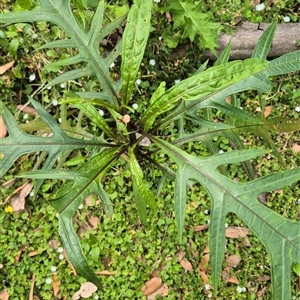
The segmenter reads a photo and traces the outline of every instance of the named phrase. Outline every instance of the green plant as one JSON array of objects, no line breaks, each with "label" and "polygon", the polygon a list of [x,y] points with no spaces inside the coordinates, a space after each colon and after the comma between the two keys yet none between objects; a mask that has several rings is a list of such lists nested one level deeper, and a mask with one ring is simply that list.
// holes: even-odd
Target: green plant
[{"label": "green plant", "polygon": [[[100,1],[89,25],[85,28],[80,25],[70,9],[70,1],[50,0],[41,0],[35,10],[1,14],[0,22],[5,23],[45,21],[55,23],[68,35],[68,39],[54,40],[41,48],[76,48],[78,52],[75,56],[53,62],[48,68],[76,65],[73,69],[62,74],[46,84],[44,88],[88,76],[97,78],[99,84],[96,90],[85,88],[79,92],[67,92],[61,101],[61,125],[39,104],[37,94],[29,98],[42,121],[36,127],[37,134],[29,134],[22,131],[5,105],[0,102],[0,112],[10,135],[0,139],[0,174],[2,178],[20,156],[30,153],[42,152],[33,171],[17,175],[17,177],[36,179],[35,190],[36,195],[45,179],[63,183],[52,186],[50,204],[59,214],[59,232],[68,256],[78,273],[101,288],[101,282],[88,266],[72,223],[72,218],[79,206],[89,194],[97,194],[107,214],[112,213],[112,202],[105,190],[105,176],[112,166],[122,166],[131,177],[126,184],[133,187],[134,199],[141,221],[147,226],[150,209],[155,212],[156,206],[155,196],[144,176],[144,172],[151,172],[151,165],[160,170],[164,175],[158,185],[162,186],[166,175],[175,181],[174,211],[180,243],[184,234],[184,227],[187,187],[197,182],[205,188],[212,200],[210,230],[210,259],[212,271],[212,282],[216,293],[225,249],[225,218],[228,213],[233,213],[240,217],[262,242],[270,255],[274,299],[291,299],[290,276],[292,264],[300,262],[300,244],[299,239],[300,223],[283,217],[259,202],[257,198],[259,194],[289,185],[300,179],[299,167],[257,178],[251,161],[271,152],[256,148],[246,149],[240,138],[241,131],[251,131],[259,134],[273,151],[277,159],[282,160],[270,137],[269,131],[293,131],[299,129],[299,121],[286,118],[265,119],[263,114],[256,116],[241,108],[236,93],[253,89],[265,94],[271,87],[270,77],[300,70],[300,51],[290,53],[269,62],[266,57],[271,45],[276,25],[272,25],[264,33],[254,50],[252,58],[242,61],[227,62],[230,54],[230,44],[212,68],[207,69],[205,64],[192,76],[166,90],[165,83],[161,83],[149,101],[142,104],[147,108],[138,114],[130,107],[133,102],[140,103],[135,90],[135,82],[147,43],[150,27],[152,0],[136,0],[130,10],[122,39],[109,54],[100,56],[99,43],[122,23],[126,16],[119,18],[103,27],[104,1]],[[240,183],[231,179],[226,166],[242,163],[250,179]],[[110,74],[110,66],[122,52],[120,77],[114,81]],[[79,109],[78,124],[74,126],[69,125],[66,110],[67,106]],[[70,152],[80,159],[78,167],[68,170],[62,168],[62,163],[68,160]],[[84,114],[97,131],[93,136],[81,123]],[[197,147],[200,140],[214,154],[206,158]],[[100,106],[109,117],[104,119],[95,108]],[[178,134],[168,135],[168,126],[175,126]],[[39,136],[42,123],[44,130],[52,132],[49,136]],[[228,149],[226,153],[216,153],[220,144]],[[83,163],[78,153],[83,148],[86,157]],[[229,151],[228,140],[232,142],[237,150]],[[260,97],[260,105],[263,112],[265,107],[264,98]],[[232,94],[231,104],[223,100]],[[212,108],[218,111],[215,115]]]},{"label": "green plant", "polygon": [[202,2],[198,1],[189,1],[173,0],[163,4],[157,9],[161,13],[165,13],[170,14],[168,23],[173,22],[173,27],[168,33],[165,29],[162,33],[162,36],[169,47],[173,48],[177,47],[178,43],[187,38],[191,41],[195,41],[201,50],[209,49],[214,52],[217,45],[217,39],[222,27],[220,24],[211,21],[210,14],[202,12]]}]

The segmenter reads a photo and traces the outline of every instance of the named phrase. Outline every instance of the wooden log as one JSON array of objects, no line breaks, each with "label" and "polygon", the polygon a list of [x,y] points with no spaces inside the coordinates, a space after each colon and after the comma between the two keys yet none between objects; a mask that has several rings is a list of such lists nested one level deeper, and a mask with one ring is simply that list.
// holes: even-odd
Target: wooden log
[{"label": "wooden log", "polygon": [[[217,50],[218,55],[221,53],[229,42],[231,39],[232,47],[230,60],[243,59],[251,57],[254,48],[258,40],[265,30],[271,25],[267,23],[261,23],[257,24],[248,22],[242,22],[237,25],[237,31],[233,35],[221,34],[218,40],[219,47]],[[277,25],[272,45],[268,57],[272,58],[281,56],[282,55],[296,50],[300,50],[300,46],[296,45],[300,42],[300,23],[286,23]],[[207,50],[203,56],[203,60],[209,59],[212,60],[216,60],[216,56]]]},{"label": "wooden log", "polygon": [[[232,47],[230,60],[243,59],[251,57],[254,48],[258,40],[265,30],[271,24],[265,23],[261,23],[257,24],[248,22],[242,22],[237,25],[237,31],[232,35],[222,33],[219,38],[218,41],[219,48],[216,49],[218,55],[221,53],[229,42],[231,39]],[[300,50],[300,46],[297,45],[300,40],[300,23],[286,23],[277,25],[271,49],[268,55],[269,58],[278,57],[282,55],[296,50]],[[185,45],[180,45],[171,55],[172,59],[185,57]],[[209,59],[213,61],[216,61],[216,56],[209,51],[205,51],[201,59],[203,61]]]}]

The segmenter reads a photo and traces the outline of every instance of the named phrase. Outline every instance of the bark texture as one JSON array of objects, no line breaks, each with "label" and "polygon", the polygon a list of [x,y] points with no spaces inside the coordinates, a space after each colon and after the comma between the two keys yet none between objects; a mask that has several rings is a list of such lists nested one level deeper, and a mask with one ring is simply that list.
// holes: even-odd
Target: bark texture
[{"label": "bark texture", "polygon": [[[237,31],[233,35],[221,34],[218,41],[219,47],[217,50],[218,55],[221,53],[229,42],[231,39],[232,47],[230,59],[232,60],[239,59],[243,59],[251,57],[254,48],[258,40],[265,30],[270,24],[266,23],[262,23],[256,24],[248,22],[241,22],[237,27]],[[300,40],[300,23],[287,23],[285,24],[278,24],[276,30],[273,41],[271,49],[267,57],[278,57],[286,53],[294,51],[300,49],[297,45]],[[216,56],[211,53],[211,52],[206,51],[203,58],[204,59],[216,60]]]},{"label": "bark texture", "polygon": [[[219,49],[216,49],[218,55],[221,53],[229,42],[231,39],[232,46],[230,60],[243,59],[251,57],[252,53],[257,42],[260,37],[270,24],[266,23],[261,23],[257,24],[248,22],[241,22],[236,26],[237,30],[233,35],[221,34],[218,40]],[[296,46],[300,40],[300,23],[288,23],[284,24],[278,24],[276,30],[271,49],[268,55],[271,58],[278,57],[282,55],[296,50],[300,50],[300,46]],[[186,54],[186,45],[180,45],[171,55],[171,59],[184,58]],[[216,60],[216,56],[207,50],[201,59],[204,61],[208,59],[213,61]]]}]

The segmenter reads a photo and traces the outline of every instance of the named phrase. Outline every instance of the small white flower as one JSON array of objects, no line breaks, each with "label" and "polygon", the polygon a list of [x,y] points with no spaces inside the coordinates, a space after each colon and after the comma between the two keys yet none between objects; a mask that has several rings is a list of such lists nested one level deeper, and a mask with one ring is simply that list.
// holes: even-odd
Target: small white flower
[{"label": "small white flower", "polygon": [[300,204],[300,199],[298,199],[297,201],[296,199],[296,204]]},{"label": "small white flower", "polygon": [[205,284],[205,286],[204,286],[206,290],[210,290],[211,289],[209,284]]},{"label": "small white flower", "polygon": [[32,38],[35,39],[39,36],[35,33],[33,35],[32,33]]},{"label": "small white flower", "polygon": [[259,3],[261,4],[256,5],[256,9],[257,11],[261,11],[264,10],[265,6],[265,4],[263,3]]},{"label": "small white flower", "polygon": [[57,99],[53,99],[52,101],[52,105],[55,106],[59,105],[58,104],[58,100]]},{"label": "small white flower", "polygon": [[58,118],[58,122],[61,123],[62,119],[60,118]]},{"label": "small white flower", "polygon": [[162,41],[163,37],[161,36],[159,36],[158,40],[159,38],[159,41]]},{"label": "small white flower", "polygon": [[62,82],[60,85],[61,88],[64,88],[65,86],[64,82],[63,84]]},{"label": "small white flower", "polygon": [[63,260],[64,259],[64,255],[62,254],[59,255],[59,260]]},{"label": "small white flower", "polygon": [[31,197],[34,196],[34,192],[32,192],[34,191],[30,192],[30,194],[29,194]]},{"label": "small white flower", "polygon": [[219,150],[220,155],[221,154],[225,152],[221,149],[222,150]]},{"label": "small white flower", "polygon": [[155,4],[156,3],[160,3],[160,0],[153,0]]},{"label": "small white flower", "polygon": [[23,115],[23,119],[27,120],[29,115],[27,113]]},{"label": "small white flower", "polygon": [[137,85],[140,85],[141,83],[141,79],[137,79],[136,82]]},{"label": "small white flower", "polygon": [[51,266],[50,270],[52,271],[50,272],[54,272],[52,273],[56,272],[56,267],[55,266]]},{"label": "small white flower", "polygon": [[114,68],[115,67],[115,63],[113,62],[110,64],[110,68]]},{"label": "small white flower", "polygon": [[225,222],[225,228],[229,227],[228,226],[227,222],[226,224]]},{"label": "small white flower", "polygon": [[136,103],[135,102],[132,106],[132,107],[135,111],[138,107],[138,104]]},{"label": "small white flower", "polygon": [[209,210],[207,209],[205,209],[204,212],[204,214],[208,215],[209,214]]},{"label": "small white flower", "polygon": [[177,84],[182,80],[180,79],[176,79],[175,81],[174,79],[175,84]]},{"label": "small white flower", "polygon": [[99,299],[99,297],[100,296],[96,295],[94,297],[95,300]]},{"label": "small white flower", "polygon": [[296,112],[300,112],[300,106],[297,106],[295,109]]},{"label": "small white flower", "polygon": [[210,224],[210,219],[208,219],[207,222],[207,224]]},{"label": "small white flower", "polygon": [[30,74],[29,79],[30,82],[34,81],[36,79],[36,75],[33,73],[34,74]]},{"label": "small white flower", "polygon": [[212,298],[212,294],[207,294],[207,298]]},{"label": "small white flower", "polygon": [[284,22],[290,22],[290,17],[288,16],[284,16],[283,19]]},{"label": "small white flower", "polygon": [[236,290],[238,293],[242,293],[246,292],[246,288],[244,287],[237,286]]},{"label": "small white flower", "polygon": [[62,253],[64,249],[61,247],[60,246],[57,250],[58,253]]},{"label": "small white flower", "polygon": [[149,62],[150,65],[155,66],[156,63],[154,59],[150,59]]},{"label": "small white flower", "polygon": [[104,111],[101,109],[98,110],[98,111],[100,115],[100,116],[104,116]]},{"label": "small white flower", "polygon": [[45,283],[47,284],[51,284],[52,283],[52,279],[50,278],[46,278]]},{"label": "small white flower", "polygon": [[78,207],[79,211],[80,210],[83,208],[83,204],[80,204]]},{"label": "small white flower", "polygon": [[50,86],[46,89],[50,90],[52,87]]}]

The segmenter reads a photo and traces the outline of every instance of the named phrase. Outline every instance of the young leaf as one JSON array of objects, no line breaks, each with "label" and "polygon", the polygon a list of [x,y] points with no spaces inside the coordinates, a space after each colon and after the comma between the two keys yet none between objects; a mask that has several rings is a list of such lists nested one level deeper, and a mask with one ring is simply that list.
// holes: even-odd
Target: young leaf
[{"label": "young leaf", "polygon": [[155,199],[153,192],[148,188],[145,185],[143,181],[143,172],[135,156],[132,148],[129,148],[129,156],[130,160],[129,162],[132,176],[134,197],[135,203],[141,220],[145,225],[147,222],[147,206],[148,204],[150,208],[155,209],[156,206]]},{"label": "young leaf", "polygon": [[168,111],[175,106],[182,100],[188,101],[204,99],[221,91],[247,78],[251,75],[263,70],[267,67],[268,63],[259,59],[250,59],[243,61],[235,61],[210,68],[187,79],[180,82],[167,91],[148,107],[141,121],[141,124],[145,131],[148,131],[151,127],[156,117],[164,112]]},{"label": "young leaf", "polygon": [[149,34],[150,30],[150,25],[152,0],[136,0],[129,13],[126,27],[123,35],[122,54],[121,75],[123,80],[122,91],[122,97],[123,105],[127,105],[130,99],[133,89],[136,77],[138,71],[143,57]]}]

